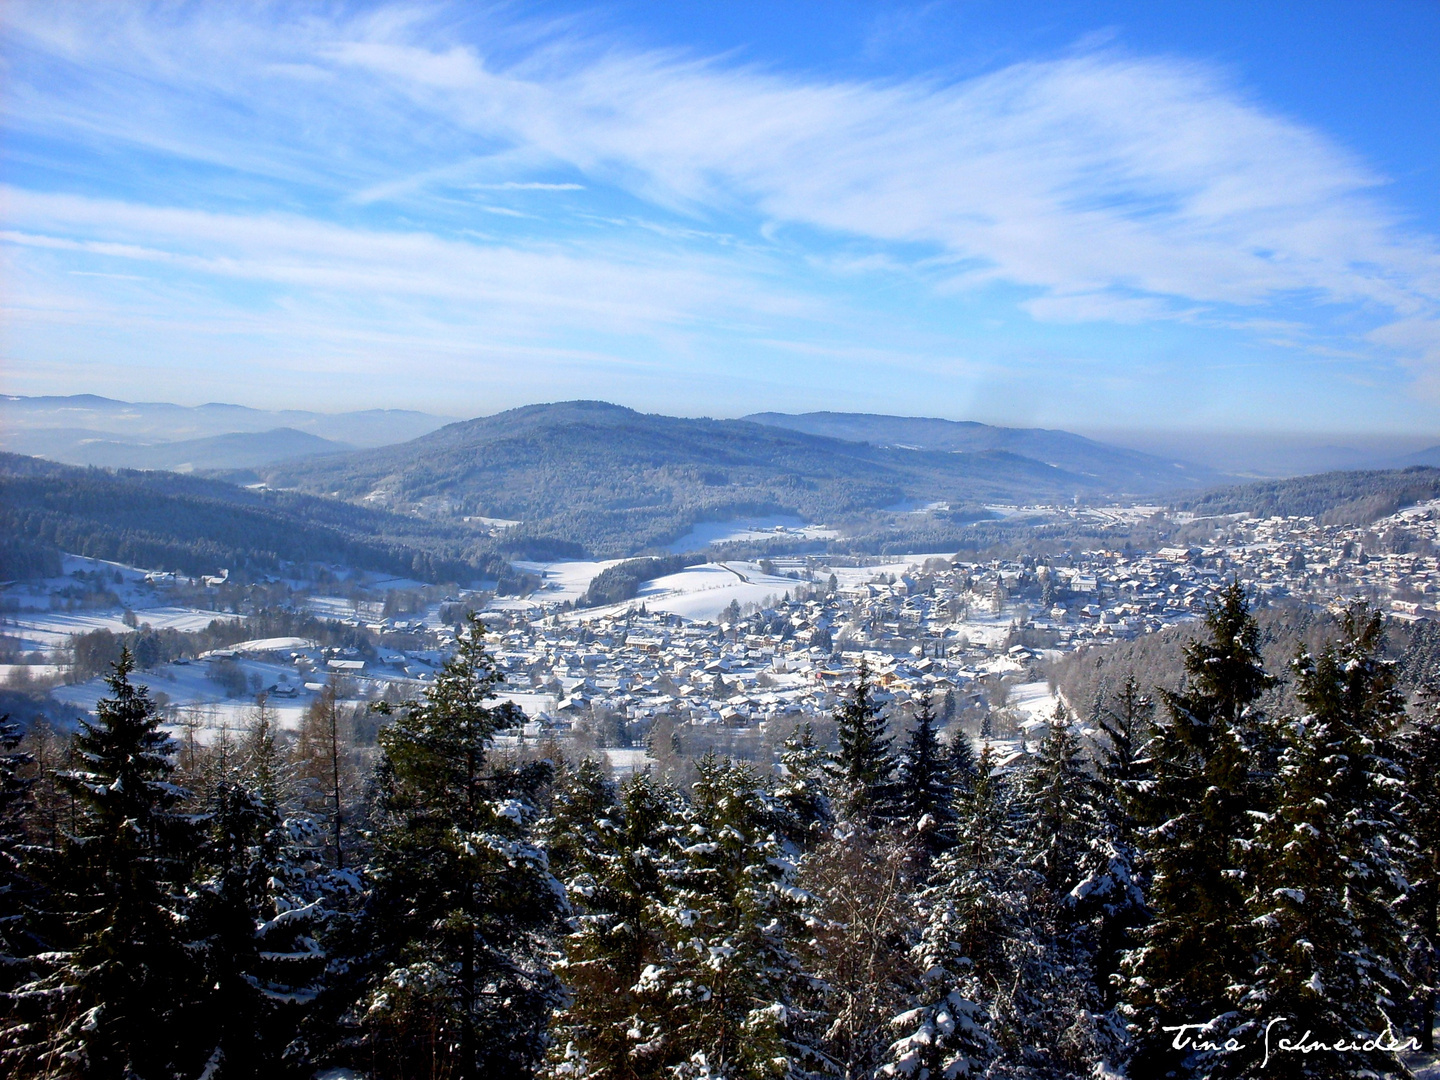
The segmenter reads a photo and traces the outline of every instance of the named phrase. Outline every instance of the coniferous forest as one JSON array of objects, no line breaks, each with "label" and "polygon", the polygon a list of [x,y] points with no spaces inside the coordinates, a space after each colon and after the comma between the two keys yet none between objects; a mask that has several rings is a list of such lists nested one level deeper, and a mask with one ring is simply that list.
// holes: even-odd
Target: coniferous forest
[{"label": "coniferous forest", "polygon": [[[1035,752],[1017,763],[941,736],[928,707],[898,731],[877,706],[863,665],[836,716],[834,746],[798,727],[775,771],[708,755],[687,791],[646,772],[617,783],[604,765],[543,745],[525,754],[494,742],[524,718],[494,695],[499,678],[476,618],[423,699],[385,708],[372,761],[353,755],[333,692],[312,709],[296,741],[284,737],[262,704],[243,737],[203,748],[171,740],[127,653],[111,671],[108,695],[73,737],[5,727],[0,765],[0,1072],[12,1077],[168,1078],[360,1076],[380,1078],[779,1078],[1347,1077],[1404,1075],[1393,1047],[1433,1050],[1440,832],[1440,703],[1422,700],[1409,714],[1383,650],[1383,621],[1361,605],[1345,613],[1334,641],[1278,672],[1264,670],[1257,627],[1238,584],[1222,594],[1186,654],[1181,686],[1120,686],[1082,723],[1058,710]],[[1283,716],[1262,709],[1266,689],[1283,676],[1300,707]]]}]

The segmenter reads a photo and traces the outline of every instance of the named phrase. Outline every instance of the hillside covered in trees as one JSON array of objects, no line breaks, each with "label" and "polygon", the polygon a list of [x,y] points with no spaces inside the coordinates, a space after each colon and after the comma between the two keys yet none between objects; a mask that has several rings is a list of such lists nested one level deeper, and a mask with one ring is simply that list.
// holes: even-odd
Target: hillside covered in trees
[{"label": "hillside covered in trees", "polygon": [[1417,502],[1440,498],[1440,469],[1424,466],[1416,466],[1400,470],[1334,472],[1220,488],[1176,501],[1177,506],[1200,515],[1251,514],[1258,517],[1281,516],[1314,517],[1324,524],[1366,524]]},{"label": "hillside covered in trees", "polygon": [[627,555],[674,540],[697,522],[750,514],[785,513],[834,524],[910,500],[947,502],[1060,500],[1125,490],[1125,484],[1079,474],[1002,449],[956,453],[879,447],[739,420],[687,419],[645,414],[599,401],[531,406],[448,426],[409,443],[271,467],[260,472],[274,485],[446,516],[475,515],[522,521],[522,531],[575,538],[598,555]]},{"label": "hillside covered in trees", "polygon": [[469,530],[295,492],[254,490],[219,481],[168,473],[77,468],[11,454],[0,454],[0,533],[7,538],[0,546],[0,577],[22,578],[57,569],[59,551],[192,575],[213,574],[222,566],[238,572],[276,573],[286,564],[332,563],[435,582],[502,576],[509,566],[492,541]]}]

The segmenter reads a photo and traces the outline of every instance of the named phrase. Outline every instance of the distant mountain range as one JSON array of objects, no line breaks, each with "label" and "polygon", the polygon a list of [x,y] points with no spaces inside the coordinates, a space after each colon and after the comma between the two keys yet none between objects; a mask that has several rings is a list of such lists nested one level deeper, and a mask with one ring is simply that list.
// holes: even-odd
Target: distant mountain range
[{"label": "distant mountain range", "polygon": [[[374,447],[412,439],[449,423],[449,419],[411,411],[382,409],[332,414],[294,410],[269,411],[218,403],[190,407],[164,403],[130,403],[92,395],[40,397],[0,396],[0,449],[67,463],[150,469],[224,469],[251,468],[290,457],[356,447]],[[231,435],[252,435],[256,438],[223,440]]]},{"label": "distant mountain range", "polygon": [[1126,447],[1150,454],[1201,462],[1222,473],[1251,478],[1281,478],[1341,471],[1373,471],[1440,463],[1440,438],[1405,433],[1286,432],[1199,431],[1179,430],[1117,430],[1089,432],[1091,437],[1107,445]]},{"label": "distant mountain range", "polygon": [[1395,461],[1395,467],[1402,468],[1415,466],[1434,467],[1440,467],[1440,444],[1415,453],[1407,455]]},{"label": "distant mountain range", "polygon": [[114,439],[86,429],[40,429],[5,433],[2,445],[11,451],[69,464],[182,472],[251,469],[290,459],[355,449],[349,444],[337,442],[288,427],[262,432],[239,432],[171,442],[145,443]]},{"label": "distant mountain range", "polygon": [[1003,451],[1040,461],[1093,480],[1099,487],[1137,494],[1213,484],[1224,480],[1226,475],[1196,464],[1113,446],[1064,431],[999,427],[976,422],[854,413],[820,412],[789,414],[768,412],[749,415],[743,419],[761,424],[883,447],[952,452]]},{"label": "distant mountain range", "polygon": [[[982,502],[1022,502],[1159,493],[1206,482],[1203,471],[1130,451],[1116,450],[1064,433],[1014,433],[975,424],[970,448],[909,448],[795,430],[789,425],[741,420],[686,419],[641,413],[608,403],[583,401],[531,406],[454,424],[404,444],[284,463],[256,471],[272,484],[410,512],[520,520],[523,531],[578,540],[597,554],[623,554],[666,543],[698,522],[750,514],[786,512],[834,525],[902,504],[939,504],[941,513],[965,514]],[[1003,447],[1007,443],[1043,447],[1052,460],[1043,461]],[[854,417],[883,425],[903,418]]]}]

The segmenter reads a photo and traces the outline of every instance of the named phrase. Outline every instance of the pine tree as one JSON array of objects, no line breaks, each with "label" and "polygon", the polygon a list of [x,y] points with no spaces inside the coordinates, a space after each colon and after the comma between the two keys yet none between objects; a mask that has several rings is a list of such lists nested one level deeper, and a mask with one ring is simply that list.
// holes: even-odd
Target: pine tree
[{"label": "pine tree", "polygon": [[1401,738],[1407,776],[1406,797],[1404,804],[1405,830],[1411,839],[1409,876],[1410,892],[1405,908],[1408,931],[1409,967],[1417,1007],[1415,1024],[1422,1051],[1433,1053],[1437,987],[1440,982],[1440,698],[1431,691],[1422,702],[1409,730]]},{"label": "pine tree", "polygon": [[1009,811],[989,746],[980,755],[976,784],[963,796],[957,832],[960,841],[937,859],[931,875],[916,901],[923,932],[912,953],[921,988],[912,1006],[893,1018],[892,1026],[903,1035],[889,1047],[890,1060],[881,1075],[919,1080],[945,1080],[982,1074],[1003,1052],[997,1037],[999,1000],[1015,982],[1016,952],[1028,938],[1025,923],[1026,894],[1015,874],[1021,860],[1010,829]]},{"label": "pine tree", "polygon": [[357,890],[358,882],[350,872],[324,869],[324,840],[309,813],[295,807],[284,813],[295,786],[276,743],[273,715],[262,700],[223,777],[212,788],[205,820],[209,835],[196,888],[198,899],[193,917],[202,935],[198,950],[205,964],[215,1077],[295,1074],[311,1070],[310,1050],[304,1034],[313,1004],[322,992],[328,957],[320,943],[338,906]]},{"label": "pine tree", "polygon": [[1071,729],[1069,716],[1063,704],[1058,704],[1023,781],[1023,794],[1029,833],[1025,840],[1029,864],[1056,898],[1066,895],[1086,874],[1085,862],[1089,841],[1099,832],[1100,820],[1092,798],[1090,779],[1085,770],[1080,741]]},{"label": "pine tree", "polygon": [[1137,678],[1128,676],[1112,707],[1098,696],[1092,722],[1097,732],[1095,743],[1096,766],[1093,787],[1100,823],[1090,842],[1086,876],[1073,888],[1077,917],[1089,920],[1094,936],[1093,979],[1106,1009],[1116,1004],[1121,955],[1137,928],[1144,924],[1148,916],[1145,899],[1146,877],[1136,840],[1132,808],[1143,793],[1150,774],[1146,750],[1152,733],[1153,700],[1142,692]]},{"label": "pine tree", "polygon": [[1103,925],[1116,902],[1139,901],[1124,888],[1126,882],[1114,843],[1109,842],[1093,779],[1086,770],[1081,744],[1064,705],[1058,703],[1045,734],[1022,779],[1019,799],[1022,861],[1033,873],[1027,917],[1034,951],[1032,962],[1021,968],[1022,986],[1031,1001],[1022,1013],[1054,1066],[1076,1073],[1119,1061],[1123,1051],[1122,1026],[1117,1016],[1105,1014],[1108,1003],[1098,966]]},{"label": "pine tree", "polygon": [[555,968],[570,997],[552,1025],[551,1071],[558,1076],[607,1080],[656,1074],[659,1050],[635,1035],[648,1025],[636,988],[647,966],[664,962],[667,953],[661,910],[678,863],[674,832],[680,806],[679,793],[656,785],[644,774],[634,777],[618,792],[599,764],[588,758],[562,777],[545,831],[553,867],[565,884],[573,914],[570,931],[564,939],[564,958]]},{"label": "pine tree", "polygon": [[927,694],[916,713],[915,724],[900,755],[896,791],[896,805],[899,818],[913,835],[913,840],[925,863],[953,842],[957,780],[955,762],[939,741],[935,728],[935,716]]},{"label": "pine tree", "polygon": [[12,1047],[26,1043],[25,1027],[38,1002],[29,1002],[29,1009],[11,992],[31,979],[34,971],[30,958],[44,949],[44,943],[36,937],[27,911],[40,899],[40,890],[24,855],[25,837],[24,818],[31,781],[21,772],[34,761],[32,755],[19,751],[21,731],[7,716],[0,716],[0,1003],[0,1066],[14,1068],[19,1062],[12,1058]]},{"label": "pine tree", "polygon": [[[1100,778],[1115,790],[1126,791],[1137,781],[1148,775],[1146,752],[1153,729],[1154,700],[1143,693],[1139,681],[1131,674],[1125,680],[1113,706],[1106,706],[1102,693],[1097,699],[1093,725],[1104,737],[1098,741]],[[1129,822],[1129,815],[1123,812],[1116,815],[1117,821]],[[1115,809],[1120,809],[1117,801]]]},{"label": "pine tree", "polygon": [[709,754],[699,762],[694,798],[683,833],[683,862],[663,912],[668,946],[665,960],[647,967],[637,984],[647,1024],[640,1030],[652,1054],[661,1056],[671,1075],[680,1079],[713,1076],[748,1078],[798,1076],[816,1054],[806,1041],[799,1007],[808,981],[789,943],[799,933],[800,899],[793,885],[793,867],[785,858],[774,828],[778,812],[749,764],[722,761]]},{"label": "pine tree", "polygon": [[1139,838],[1153,872],[1149,900],[1153,917],[1123,961],[1125,1013],[1138,1039],[1134,1074],[1161,1076],[1182,1066],[1184,1055],[1171,1049],[1173,1037],[1164,1026],[1215,1021],[1205,1038],[1223,1043],[1242,1018],[1235,1012],[1235,993],[1255,971],[1244,911],[1244,843],[1250,832],[1250,812],[1268,809],[1265,779],[1269,757],[1263,721],[1254,705],[1273,680],[1263,669],[1257,628],[1240,585],[1234,582],[1210,605],[1203,635],[1185,649],[1187,689],[1162,695],[1167,716],[1149,744],[1153,775],[1133,803],[1140,828]]},{"label": "pine tree", "polygon": [[550,873],[545,853],[530,840],[528,826],[535,808],[513,794],[487,766],[492,736],[522,720],[513,704],[491,705],[500,676],[484,646],[484,627],[472,613],[457,648],[421,701],[398,709],[395,721],[382,730],[373,891],[364,916],[374,936],[367,1028],[373,1066],[383,1072],[430,1075],[443,1063],[448,1075],[465,1078],[522,1076],[541,1062],[547,1021],[559,988],[548,964],[546,937],[564,913],[563,889]]},{"label": "pine tree", "polygon": [[[1389,1029],[1402,1001],[1402,928],[1393,910],[1403,888],[1399,860],[1405,828],[1393,808],[1404,782],[1391,739],[1405,711],[1391,664],[1381,659],[1383,628],[1380,615],[1357,605],[1343,616],[1340,641],[1317,657],[1303,653],[1296,662],[1297,697],[1306,714],[1284,726],[1275,807],[1259,821],[1252,850],[1247,907],[1258,936],[1254,948],[1259,961],[1243,1004],[1257,1028],[1279,1018],[1275,1037],[1301,1038],[1306,1031],[1327,1042],[1360,1034],[1371,1038]],[[1336,1052],[1323,1057],[1289,1053],[1269,1062],[1267,1076],[1369,1076],[1395,1068],[1394,1056],[1380,1051]],[[1243,1065],[1240,1054],[1216,1062],[1216,1071],[1234,1075]]]},{"label": "pine tree", "polygon": [[129,682],[134,663],[127,650],[106,680],[110,695],[97,702],[95,723],[82,721],[73,745],[74,768],[59,775],[81,810],[77,830],[65,841],[45,937],[70,945],[52,956],[53,968],[33,990],[49,993],[57,1006],[47,1045],[40,1048],[47,1068],[94,1077],[167,1077],[176,1073],[195,1075],[205,1063],[203,1000],[182,934],[187,925],[189,859],[197,847],[192,821],[175,810],[186,793],[169,782],[175,745],[160,728],[160,718],[147,690]]},{"label": "pine tree", "polygon": [[862,659],[858,667],[856,681],[847,700],[836,711],[834,717],[837,728],[838,746],[829,769],[834,791],[834,801],[838,818],[859,824],[873,825],[892,819],[896,812],[894,774],[896,763],[892,748],[892,738],[887,735],[885,720],[872,698],[873,689],[867,663]]},{"label": "pine tree", "polygon": [[785,744],[774,794],[785,812],[782,828],[783,837],[798,851],[804,851],[818,842],[825,828],[833,819],[830,801],[826,792],[826,752],[816,741],[812,724],[808,721],[797,725]]}]

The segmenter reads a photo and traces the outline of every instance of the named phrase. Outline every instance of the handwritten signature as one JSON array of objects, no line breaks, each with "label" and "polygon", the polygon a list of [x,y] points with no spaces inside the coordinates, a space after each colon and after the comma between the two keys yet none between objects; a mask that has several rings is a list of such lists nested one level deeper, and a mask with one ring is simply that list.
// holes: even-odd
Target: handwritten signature
[{"label": "handwritten signature", "polygon": [[[1261,1064],[1262,1070],[1268,1063],[1273,1053],[1296,1052],[1306,1055],[1319,1052],[1382,1052],[1419,1051],[1420,1045],[1417,1038],[1399,1039],[1389,1028],[1377,1035],[1354,1035],[1329,1041],[1314,1038],[1309,1029],[1298,1040],[1282,1036],[1272,1041],[1272,1029],[1290,1018],[1278,1017],[1270,1020],[1266,1025],[1263,1038],[1264,1058]],[[1164,1032],[1175,1033],[1171,1045],[1176,1050],[1192,1049],[1204,1052],[1230,1053],[1242,1049],[1245,1044],[1233,1036],[1221,1042],[1201,1037],[1212,1025],[1208,1023],[1191,1023],[1163,1027]]]}]

